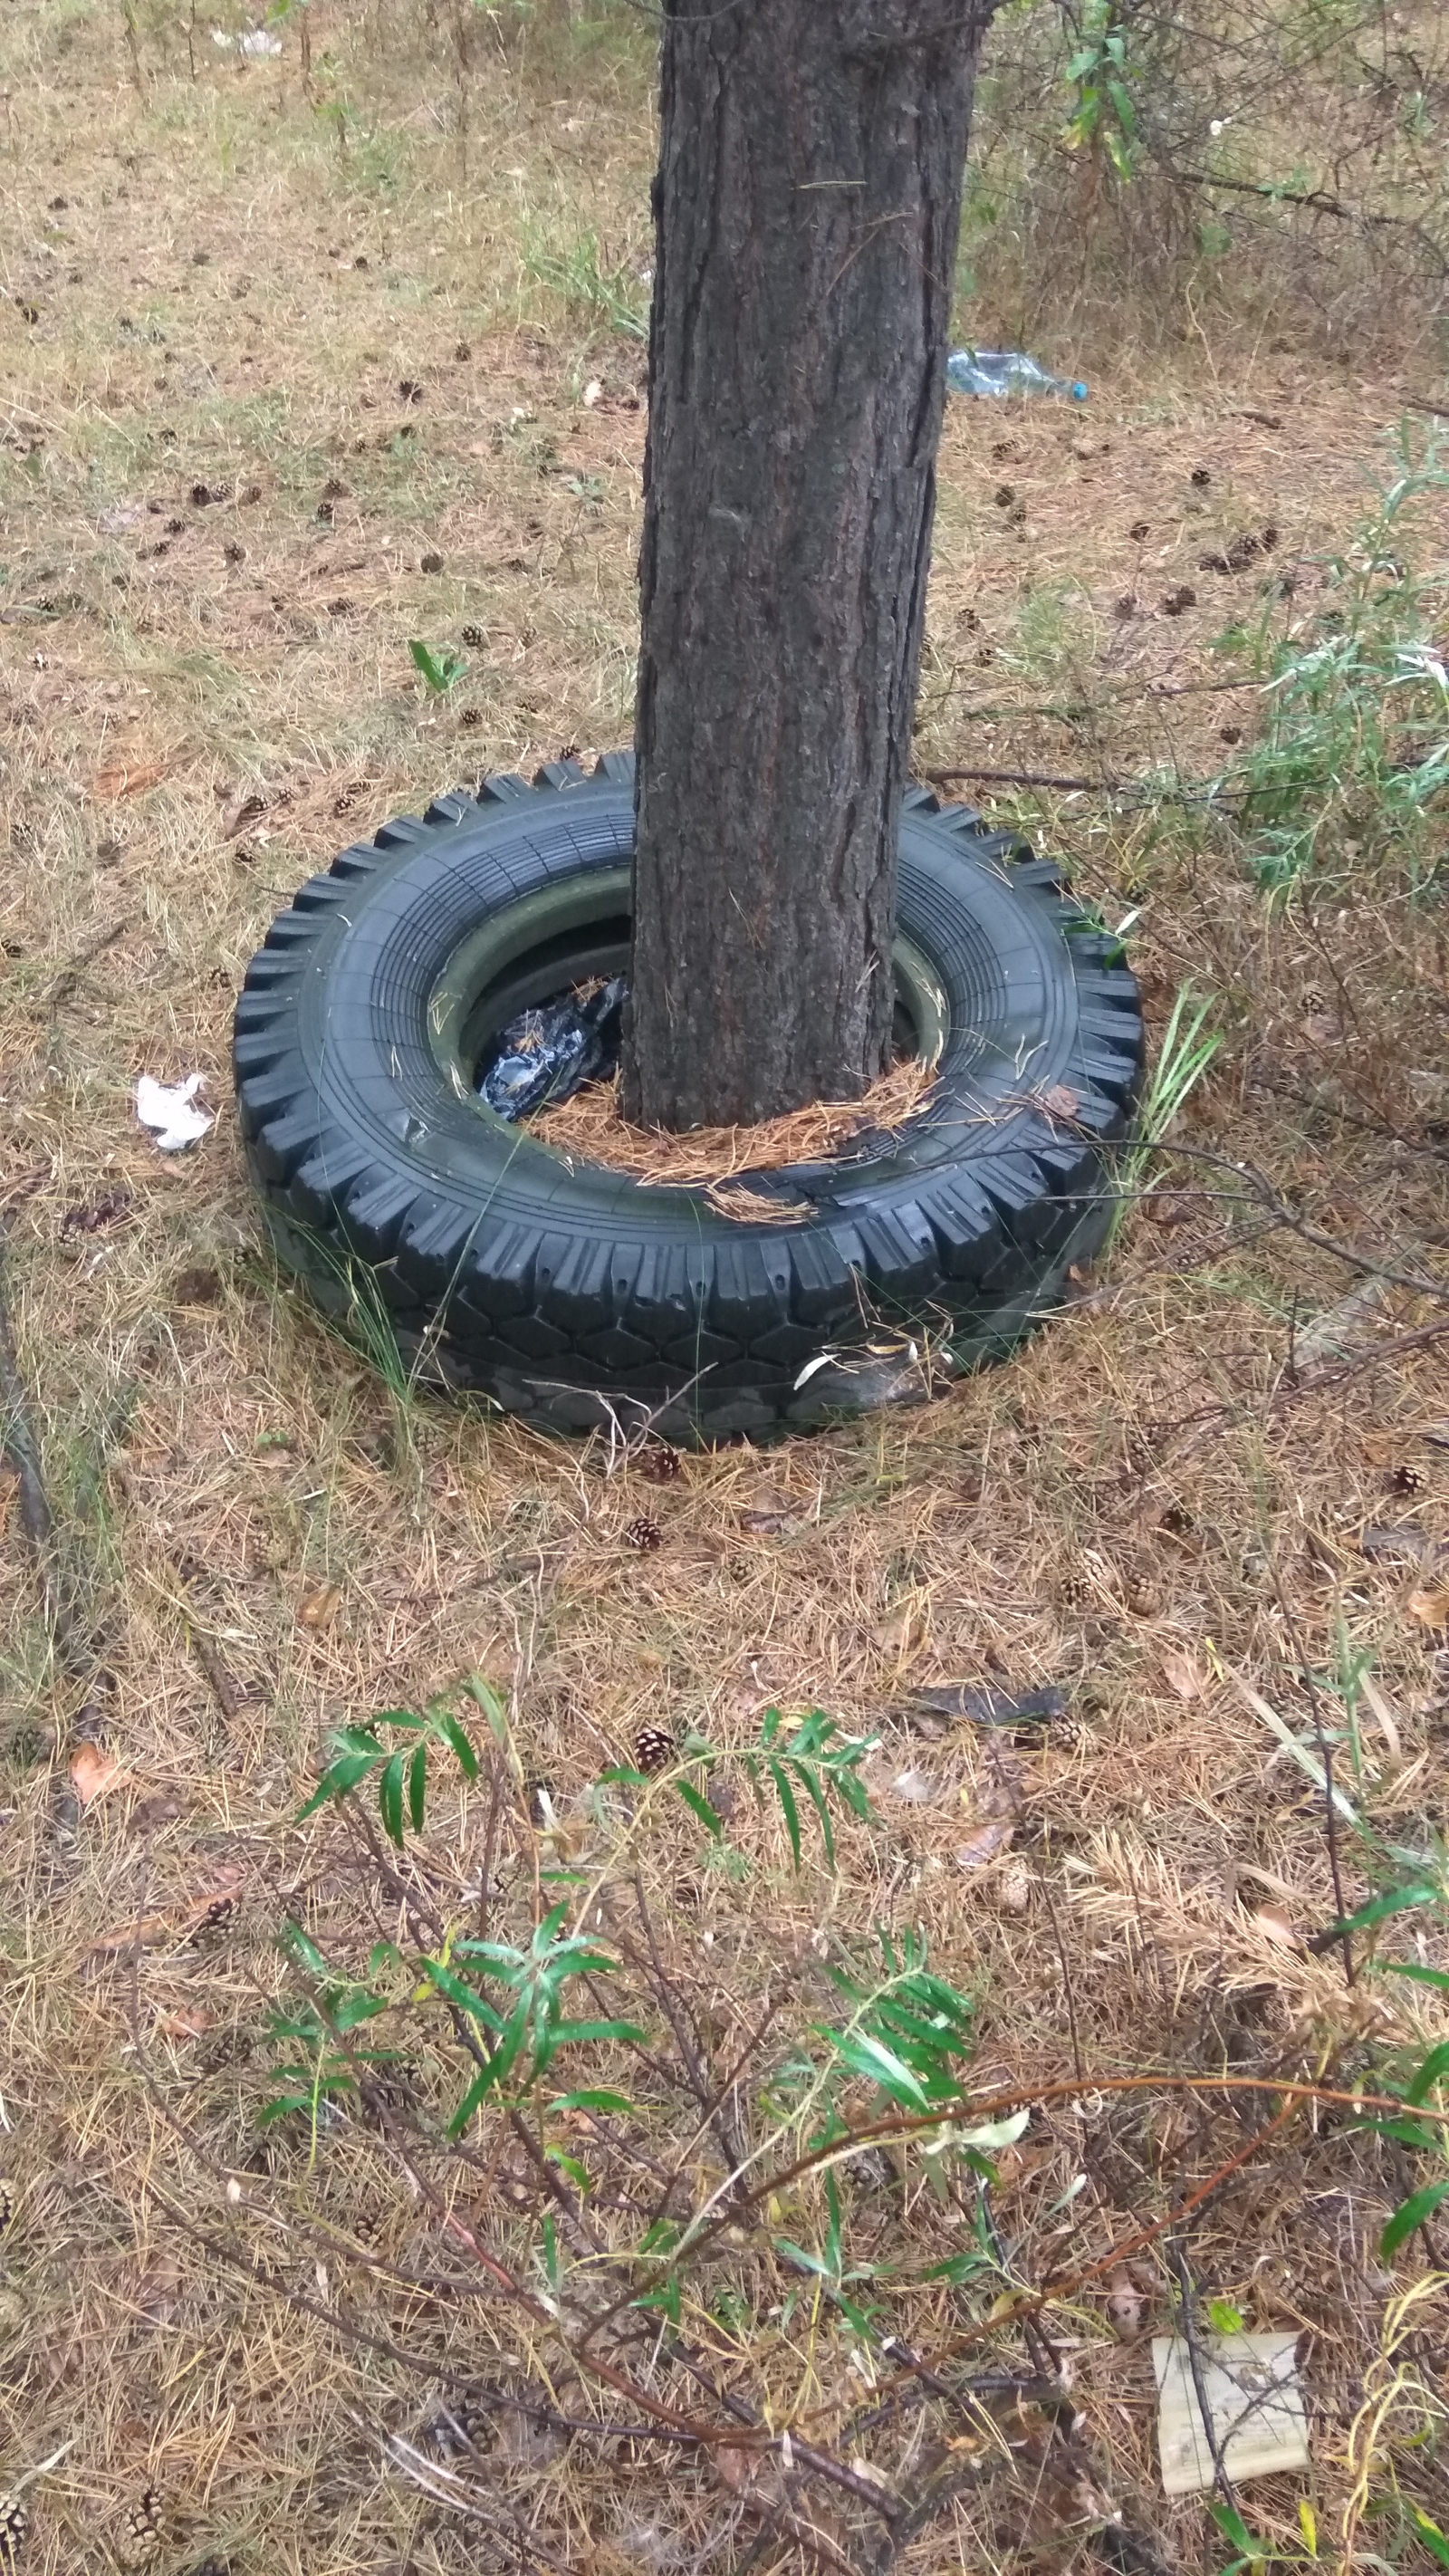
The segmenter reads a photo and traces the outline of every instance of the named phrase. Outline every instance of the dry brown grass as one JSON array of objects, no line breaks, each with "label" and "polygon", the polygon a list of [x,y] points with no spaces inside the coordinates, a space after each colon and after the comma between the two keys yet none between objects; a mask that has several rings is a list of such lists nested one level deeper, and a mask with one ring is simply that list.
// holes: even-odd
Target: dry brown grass
[{"label": "dry brown grass", "polygon": [[[541,1139],[556,1150],[626,1172],[643,1181],[660,1185],[720,1184],[842,1153],[865,1133],[891,1133],[924,1108],[931,1089],[935,1068],[919,1058],[907,1058],[892,1066],[855,1101],[815,1104],[750,1127],[701,1128],[680,1137],[632,1124],[619,1111],[617,1081],[587,1085],[571,1099],[540,1113],[531,1123]],[[720,1190],[718,1203],[727,1213],[751,1195],[739,1187]],[[779,1202],[756,1197],[749,1204],[752,1219],[762,1210],[780,1214]]]},{"label": "dry brown grass", "polygon": [[[397,2286],[448,2250],[381,2136],[354,2122],[307,2150],[260,2133],[284,1914],[345,1945],[359,1916],[334,1824],[292,1825],[331,1728],[482,1669],[508,1694],[521,1755],[567,1819],[586,1784],[660,1718],[738,1748],[772,1702],[870,1728],[923,1680],[1056,1679],[1071,1720],[1017,1753],[1015,1834],[983,1867],[956,1858],[998,1786],[990,1739],[964,1726],[918,1743],[887,1718],[872,1774],[883,1824],[843,1838],[841,1874],[791,1873],[778,1823],[741,1809],[742,1877],[707,1868],[678,1818],[647,1859],[680,1978],[723,2033],[748,2023],[770,1960],[793,1962],[801,2016],[823,2010],[817,1946],[920,1925],[939,1967],[979,1996],[982,2085],[1157,2064],[1259,2072],[1433,2029],[1433,1996],[1342,1977],[1262,1919],[1275,1904],[1300,1934],[1333,1916],[1321,1804],[1241,1698],[1235,1674],[1304,1726],[1303,1674],[1366,1655],[1392,1722],[1364,1738],[1364,1800],[1402,1843],[1447,1829],[1445,1643],[1409,1607],[1449,1529],[1444,1344],[1414,1338],[1441,1310],[1399,1289],[1343,1327],[1362,1347],[1295,1368],[1295,1342],[1354,1274],[1212,1185],[1135,1220],[1107,1277],[1014,1362],[921,1408],[778,1449],[685,1459],[678,1478],[391,1397],[268,1269],[227,1106],[228,1017],[245,958],[308,867],[459,776],[626,734],[640,420],[636,352],[526,281],[528,224],[597,229],[611,259],[638,250],[650,143],[640,60],[501,55],[476,82],[466,170],[445,121],[448,78],[386,11],[330,31],[363,112],[343,158],[298,98],[296,67],[188,66],[142,11],[146,102],[129,86],[118,21],[16,5],[5,20],[13,248],[4,316],[5,748],[0,1158],[11,1305],[74,1592],[97,1662],[75,1681],[51,1659],[18,1520],[3,1545],[4,2141],[16,2212],[0,2244],[4,2483],[71,2443],[36,2493],[27,2571],[100,2567],[150,2485],[165,2507],[167,2576],[219,2555],[237,2576],[432,2576],[494,2564],[486,2530],[424,2494],[382,2440],[420,2435],[434,2384],[347,2333],[359,2321],[438,2370],[525,2350],[479,2306]],[[1389,373],[1348,387],[1228,345],[1099,382],[1087,421],[953,408],[947,427],[921,765],[1212,767],[1221,727],[1253,720],[1210,645],[1255,581],[1197,573],[1205,546],[1271,517],[1301,578],[1348,523],[1401,388]],[[1229,1047],[1185,1129],[1195,1149],[1252,1158],[1312,1224],[1374,1258],[1413,1244],[1443,1272],[1449,975],[1435,914],[1397,891],[1276,925],[1211,844],[1065,796],[1043,818],[1089,895],[1146,904],[1139,956],[1156,1020],[1185,975],[1216,992]],[[1324,2559],[1425,2568],[1395,2496],[1443,2511],[1445,2298],[1374,2251],[1404,2175],[1378,2146],[1305,2119],[1191,2228],[1195,2276],[1261,2327],[1303,2327]],[[1086,2262],[1164,2199],[1197,2150],[1188,2126],[1093,2093],[1036,2118],[995,2199],[1019,2279]],[[579,2569],[730,2565],[708,2474],[515,2435],[486,2473]],[[1173,2569],[1218,2566],[1201,2508],[1157,2496],[1148,2354],[1089,2289],[1051,2313],[1098,2482]],[[915,2575],[1100,2565],[1100,2547],[1027,2455],[1018,2475],[911,2552]],[[193,1156],[162,1161],[133,1121],[133,1078],[200,1067],[219,1123]],[[834,2403],[842,2353],[794,2328],[761,2357],[781,2405]],[[416,693],[405,642],[469,625],[469,679],[441,711]],[[481,1865],[478,1810],[444,1806],[427,1867],[450,1898]],[[529,1919],[540,1845],[519,1807],[497,1847],[510,1921]],[[1254,2527],[1297,2548],[1297,2485],[1247,2495]],[[82,1809],[67,1763],[87,1743],[117,1775]],[[1140,2267],[1144,2323],[1167,2320],[1170,2282],[1156,2253]],[[750,2256],[768,2304],[785,2288],[765,2246]],[[625,1544],[641,1512],[662,1526],[653,1553]],[[1159,600],[1186,579],[1199,604],[1168,619]],[[964,2313],[940,2290],[922,2339]],[[1089,717],[1021,712],[1086,696]]]}]

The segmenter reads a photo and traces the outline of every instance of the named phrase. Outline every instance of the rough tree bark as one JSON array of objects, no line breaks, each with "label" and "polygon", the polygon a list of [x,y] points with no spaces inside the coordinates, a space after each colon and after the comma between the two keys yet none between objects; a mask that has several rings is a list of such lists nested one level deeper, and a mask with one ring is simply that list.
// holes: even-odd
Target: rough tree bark
[{"label": "rough tree bark", "polygon": [[976,56],[991,0],[665,0],[641,598],[633,998],[623,1074],[627,1114],[667,1128],[758,1120],[816,1099],[856,1097],[888,1060],[896,837],[918,671],[962,178]]}]

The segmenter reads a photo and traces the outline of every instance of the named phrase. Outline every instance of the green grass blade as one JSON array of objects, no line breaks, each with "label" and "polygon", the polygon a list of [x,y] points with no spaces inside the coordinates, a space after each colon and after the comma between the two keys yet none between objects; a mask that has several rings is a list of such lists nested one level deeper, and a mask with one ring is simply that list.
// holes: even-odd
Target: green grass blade
[{"label": "green grass blade", "polygon": [[768,1766],[775,1785],[785,1819],[796,1870],[801,1868],[802,1854],[799,1814],[790,1784],[780,1760],[772,1758]]},{"label": "green grass blade", "polygon": [[807,1759],[792,1758],[790,1762],[790,1769],[810,1798],[819,1817],[825,1846],[828,1867],[834,1873],[836,1862],[832,1829],[827,1803],[820,1784],[815,1763]]},{"label": "green grass blade", "polygon": [[382,1823],[389,1838],[400,1850],[403,1845],[403,1797],[405,1754],[398,1752],[391,1756],[384,1767],[379,1784],[379,1804]]},{"label": "green grass blade", "polygon": [[723,1821],[705,1797],[688,1782],[676,1780],[672,1785],[692,1813],[717,1842],[723,1840]]},{"label": "green grass blade", "polygon": [[455,1715],[450,1712],[442,1712],[439,1722],[441,1732],[452,1749],[467,1782],[472,1783],[477,1779],[479,1767],[477,1754],[466,1732]]},{"label": "green grass blade", "polygon": [[1399,2206],[1383,2230],[1380,2240],[1380,2253],[1386,2259],[1390,2258],[1438,2208],[1449,2193],[1449,2175],[1413,2194]]}]

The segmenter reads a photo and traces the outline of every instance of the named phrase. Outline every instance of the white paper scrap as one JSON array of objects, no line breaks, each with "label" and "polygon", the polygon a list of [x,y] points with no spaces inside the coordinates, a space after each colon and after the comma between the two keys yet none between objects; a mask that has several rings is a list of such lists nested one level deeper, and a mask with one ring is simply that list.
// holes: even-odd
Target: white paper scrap
[{"label": "white paper scrap", "polygon": [[194,1096],[203,1081],[202,1073],[196,1072],[179,1086],[165,1086],[146,1074],[138,1078],[135,1101],[137,1119],[152,1132],[160,1151],[177,1151],[198,1142],[214,1122],[214,1116],[194,1106]]}]

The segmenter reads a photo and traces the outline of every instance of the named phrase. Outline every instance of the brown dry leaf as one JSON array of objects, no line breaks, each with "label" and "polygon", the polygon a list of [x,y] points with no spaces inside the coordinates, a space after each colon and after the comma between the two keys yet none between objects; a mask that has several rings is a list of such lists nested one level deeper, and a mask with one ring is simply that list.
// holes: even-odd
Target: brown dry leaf
[{"label": "brown dry leaf", "polygon": [[1272,1942],[1282,1947],[1296,1947],[1300,1936],[1289,1915],[1285,1906],[1279,1903],[1269,1902],[1254,1910],[1251,1920],[1256,1929]]},{"label": "brown dry leaf", "polygon": [[213,1884],[178,1906],[119,1924],[87,1945],[92,1953],[151,1946],[196,1930],[220,1908],[230,1903],[244,1875],[238,1866],[226,1863],[217,1871]]},{"label": "brown dry leaf", "polygon": [[242,790],[228,805],[224,814],[221,827],[224,839],[232,839],[250,823],[259,819],[266,811],[266,799],[253,790]]},{"label": "brown dry leaf", "polygon": [[1359,1683],[1360,1696],[1382,1733],[1392,1762],[1398,1764],[1403,1761],[1402,1744],[1395,1717],[1372,1675],[1365,1673]]},{"label": "brown dry leaf", "polygon": [[1449,1624],[1449,1582],[1432,1588],[1424,1587],[1411,1594],[1406,1605],[1409,1615],[1428,1630],[1436,1630]]},{"label": "brown dry leaf", "polygon": [[916,1766],[909,1766],[889,1779],[888,1785],[891,1794],[904,1803],[914,1805],[928,1805],[939,1796],[939,1785],[933,1776]]},{"label": "brown dry leaf", "polygon": [[1162,1660],[1164,1675],[1171,1690],[1186,1703],[1203,1697],[1206,1687],[1206,1676],[1196,1658],[1188,1651],[1172,1650],[1164,1653]]},{"label": "brown dry leaf", "polygon": [[736,2494],[743,2494],[753,2481],[759,2466],[760,2454],[752,2449],[726,2444],[715,2447],[712,2455],[715,2467],[723,2482]]},{"label": "brown dry leaf", "polygon": [[202,2008],[194,2007],[185,2010],[176,2010],[156,2016],[155,2029],[159,2035],[184,2041],[200,2038],[213,2026],[213,2017]]},{"label": "brown dry leaf", "polygon": [[1062,2527],[1071,2528],[1088,2523],[1112,2524],[1118,2520],[1118,2507],[1084,2470],[1073,2476],[1065,2476],[1051,2481],[1045,2492],[1044,2501],[1056,2524]]},{"label": "brown dry leaf", "polygon": [[98,1797],[125,1781],[126,1775],[119,1761],[92,1744],[84,1743],[75,1748],[68,1766],[72,1787],[82,1808],[86,1808]]},{"label": "brown dry leaf", "polygon": [[1109,2321],[1123,2340],[1132,2340],[1140,2333],[1144,2303],[1142,2294],[1126,2264],[1117,2264],[1108,2276],[1106,2310]]},{"label": "brown dry leaf", "polygon": [[112,762],[98,772],[93,784],[93,791],[97,796],[113,801],[118,801],[144,792],[168,776],[170,764],[164,760],[144,763]]},{"label": "brown dry leaf", "polygon": [[1052,2144],[1033,2146],[1023,2143],[1017,2143],[994,2153],[991,2160],[997,2175],[997,2190],[1003,2196],[1021,2192],[1052,2163],[1056,2150]]},{"label": "brown dry leaf", "polygon": [[340,1586],[334,1584],[318,1588],[304,1595],[298,1604],[297,1617],[299,1624],[316,1631],[330,1624],[341,1605],[342,1595]]},{"label": "brown dry leaf", "polygon": [[90,1951],[98,1953],[157,1946],[174,1936],[178,1927],[178,1917],[168,1913],[157,1913],[137,1918],[112,1928],[89,1945]]},{"label": "brown dry leaf", "polygon": [[964,1871],[970,1871],[983,1866],[1008,1848],[1014,1838],[1015,1824],[1014,1818],[1003,1816],[983,1819],[971,1831],[964,1842],[957,1846],[954,1855],[957,1866]]},{"label": "brown dry leaf", "polygon": [[137,1830],[144,1833],[154,1832],[177,1819],[182,1811],[182,1801],[174,1792],[166,1791],[157,1793],[141,1801],[135,1811],[134,1820]]},{"label": "brown dry leaf", "polygon": [[961,1805],[983,1817],[1005,1816],[1018,1821],[1022,1797],[1033,1784],[1031,1772],[1009,1745],[993,1735],[985,1747],[984,1777],[976,1791],[964,1784],[961,1791]]},{"label": "brown dry leaf", "polygon": [[847,2553],[850,2536],[840,2518],[822,2508],[817,2501],[811,2500],[791,2515],[789,2527],[801,2545],[802,2551],[819,2566],[847,2569],[853,2562]]},{"label": "brown dry leaf", "polygon": [[904,1667],[925,1643],[928,1627],[926,1597],[914,1592],[905,1597],[877,1628],[876,1637],[881,1650],[894,1658],[898,1670]]}]

